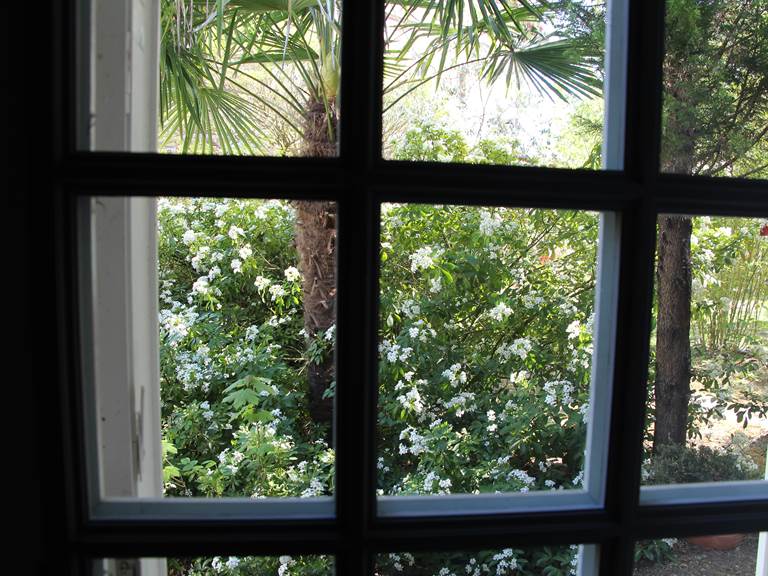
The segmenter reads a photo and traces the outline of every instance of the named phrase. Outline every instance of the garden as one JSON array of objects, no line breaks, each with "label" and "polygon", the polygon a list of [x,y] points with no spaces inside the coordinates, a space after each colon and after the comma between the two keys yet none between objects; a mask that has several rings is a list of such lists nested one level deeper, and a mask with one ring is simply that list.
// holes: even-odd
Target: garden
[{"label": "garden", "polygon": [[[381,206],[378,344],[377,493],[382,496],[498,493],[580,489],[585,473],[600,213],[585,211],[392,203]],[[319,497],[334,495],[335,206],[329,202],[161,197],[157,206],[163,481],[165,497]],[[576,0],[544,4],[485,0],[502,11],[470,11],[471,3],[389,1],[387,5],[383,151],[387,159],[599,169],[602,148],[604,3]],[[763,218],[670,216],[660,218],[643,471],[645,485],[762,478],[768,446],[768,221]],[[162,1],[160,150],[167,153],[195,153],[335,156],[339,125],[341,2],[231,0],[223,3]],[[737,2],[668,1],[667,82],[687,82],[684,98],[666,84],[662,170],[702,175],[768,177],[768,144],[759,135],[768,120],[768,95],[755,79],[768,79],[768,33],[758,38],[735,30]],[[377,576],[562,575],[577,573],[578,545],[431,554],[381,554],[376,561]],[[333,559],[325,556],[174,559],[170,575],[332,574]],[[638,569],[661,567],[689,548],[670,539],[638,544]],[[732,21],[733,42],[726,49],[713,28]],[[757,10],[753,26],[768,30],[765,14]],[[714,53],[731,67],[710,67]],[[671,358],[666,350],[688,350]]]}]

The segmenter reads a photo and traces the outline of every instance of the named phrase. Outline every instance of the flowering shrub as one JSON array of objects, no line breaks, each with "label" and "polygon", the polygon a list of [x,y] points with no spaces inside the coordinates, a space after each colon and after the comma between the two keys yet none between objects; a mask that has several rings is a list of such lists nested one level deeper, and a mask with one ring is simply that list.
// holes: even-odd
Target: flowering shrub
[{"label": "flowering shrub", "polygon": [[175,558],[168,560],[168,576],[209,576],[213,574],[221,574],[222,576],[274,574],[278,576],[333,576],[334,570],[332,558],[325,556],[292,556],[285,555],[277,557],[235,557],[191,558],[187,559]]},{"label": "flowering shrub", "polygon": [[[379,428],[380,493],[393,494],[514,491],[569,488],[581,485],[589,382],[597,215],[557,211],[390,205],[383,218],[382,245]],[[165,494],[169,496],[319,496],[333,493],[334,450],[326,444],[327,430],[308,417],[306,373],[307,364],[334,344],[333,327],[310,341],[302,329],[301,273],[294,244],[294,214],[288,203],[273,201],[178,199],[160,201],[158,209],[160,278],[161,382]],[[243,573],[240,559],[216,559],[187,566],[187,573]],[[542,556],[519,557],[519,564],[492,556],[482,561],[502,575],[542,562]],[[316,573],[282,563],[284,573]],[[568,553],[564,565],[569,566],[574,554]]]},{"label": "flowering shrub", "polygon": [[575,574],[578,561],[578,546],[543,547],[520,549],[506,548],[500,551],[480,551],[476,553],[396,553],[378,555],[374,572],[375,576],[392,576],[405,573],[409,576],[484,576],[488,575],[501,576],[509,575],[528,576],[563,576]]},{"label": "flowering shrub", "polygon": [[167,496],[314,496],[332,493],[334,452],[326,443],[324,429],[308,417],[304,372],[309,361],[307,350],[327,349],[334,341],[331,329],[308,343],[303,330],[300,280],[296,252],[292,247],[294,219],[292,207],[282,202],[192,199],[161,200],[158,207],[161,350],[161,383],[165,492]]},{"label": "flowering shrub", "polygon": [[379,488],[382,495],[499,492],[570,488],[581,486],[590,375],[597,219],[594,213],[451,206],[385,205],[382,222],[379,396]]}]

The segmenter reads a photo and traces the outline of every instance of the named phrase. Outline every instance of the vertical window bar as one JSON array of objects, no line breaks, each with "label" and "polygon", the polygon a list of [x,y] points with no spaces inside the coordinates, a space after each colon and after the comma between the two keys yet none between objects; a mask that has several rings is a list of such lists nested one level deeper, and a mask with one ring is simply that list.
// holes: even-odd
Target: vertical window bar
[{"label": "vertical window bar", "polygon": [[381,116],[380,71],[382,59],[381,20],[383,16],[383,3],[379,1],[365,2],[347,1],[342,26],[342,53],[340,147],[339,151],[346,185],[338,205],[338,246],[337,345],[336,432],[337,467],[336,472],[337,516],[340,544],[336,559],[336,574],[372,574],[373,563],[367,534],[375,511],[374,412],[373,399],[376,369],[375,336],[376,298],[374,274],[377,252],[375,230],[378,226],[378,215],[368,191],[370,169],[380,156]]}]

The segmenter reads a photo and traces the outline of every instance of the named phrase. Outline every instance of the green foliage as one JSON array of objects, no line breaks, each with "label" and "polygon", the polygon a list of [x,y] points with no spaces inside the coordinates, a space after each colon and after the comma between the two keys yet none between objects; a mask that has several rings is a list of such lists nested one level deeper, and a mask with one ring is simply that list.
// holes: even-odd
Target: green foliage
[{"label": "green foliage", "polygon": [[664,66],[664,105],[662,151],[662,168],[668,171],[702,175],[768,177],[768,149],[765,138],[768,125],[768,0],[669,0],[666,5],[666,56]]},{"label": "green foliage", "polygon": [[649,467],[647,480],[648,484],[668,484],[734,481],[756,479],[760,476],[756,465],[751,460],[734,452],[720,449],[715,449],[704,446],[695,447],[674,445],[663,445],[658,447]]},{"label": "green foliage", "polygon": [[634,558],[636,564],[660,564],[670,560],[674,557],[674,547],[677,541],[674,539],[667,538],[656,540],[646,540],[638,541],[635,547]]}]

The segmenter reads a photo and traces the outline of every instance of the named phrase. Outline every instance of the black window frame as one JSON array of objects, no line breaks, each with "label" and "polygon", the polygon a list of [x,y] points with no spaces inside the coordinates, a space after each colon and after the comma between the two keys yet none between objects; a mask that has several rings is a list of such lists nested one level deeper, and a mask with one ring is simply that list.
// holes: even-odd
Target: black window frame
[{"label": "black window frame", "polygon": [[[338,159],[213,157],[87,152],[77,151],[77,0],[46,2],[50,28],[33,51],[52,65],[31,82],[37,93],[21,107],[39,113],[34,123],[42,140],[31,141],[25,203],[29,220],[44,229],[35,243],[50,262],[32,281],[49,282],[42,313],[55,317],[53,378],[40,383],[41,398],[48,398],[46,434],[59,444],[54,457],[41,463],[41,472],[55,488],[46,495],[48,549],[58,573],[87,575],[92,557],[123,557],[327,553],[335,556],[338,574],[371,574],[376,552],[461,549],[580,543],[600,545],[600,575],[631,574],[636,539],[768,530],[768,500],[639,507],[641,447],[646,394],[657,215],[663,213],[768,216],[768,182],[660,174],[659,163],[664,0],[630,0],[624,170],[597,172],[543,168],[393,162],[381,160],[381,98],[383,1],[346,1],[343,20],[342,130]],[[334,200],[338,207],[337,517],[332,521],[96,521],[88,518],[80,388],[76,220],[78,199],[92,195],[266,197]],[[375,426],[376,422],[378,206],[389,201],[496,205],[616,211],[622,220],[617,336],[606,499],[602,510],[437,518],[376,518],[375,513]]]}]

